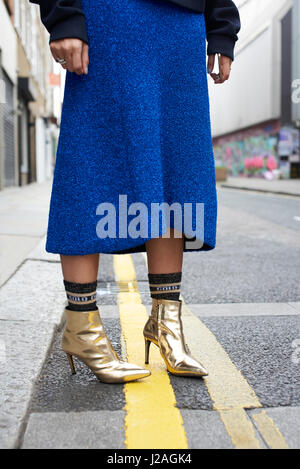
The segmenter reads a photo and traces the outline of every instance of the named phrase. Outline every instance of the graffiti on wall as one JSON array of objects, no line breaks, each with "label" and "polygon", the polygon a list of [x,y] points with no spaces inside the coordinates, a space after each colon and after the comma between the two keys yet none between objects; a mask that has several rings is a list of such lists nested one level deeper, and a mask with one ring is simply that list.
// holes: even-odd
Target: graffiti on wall
[{"label": "graffiti on wall", "polygon": [[224,166],[228,168],[228,173],[234,176],[258,176],[268,171],[272,171],[278,167],[278,137],[280,130],[280,121],[275,120],[246,129],[237,132],[223,137],[214,138],[214,149],[216,166]]},{"label": "graffiti on wall", "polygon": [[277,168],[277,152],[278,138],[275,136],[260,135],[246,138],[238,141],[229,141],[229,142],[214,146],[216,166],[226,166],[230,174],[234,176],[245,175],[258,175],[268,170],[270,171]]}]

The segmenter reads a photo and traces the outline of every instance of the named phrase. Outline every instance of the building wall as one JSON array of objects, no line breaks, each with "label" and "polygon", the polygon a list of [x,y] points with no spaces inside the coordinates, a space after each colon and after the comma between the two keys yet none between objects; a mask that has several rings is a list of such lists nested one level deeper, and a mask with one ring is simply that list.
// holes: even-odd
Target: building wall
[{"label": "building wall", "polygon": [[12,23],[6,7],[2,0],[0,2],[0,42],[1,56],[2,66],[12,82],[15,84],[17,79],[17,37]]},{"label": "building wall", "polygon": [[236,49],[235,61],[232,66],[232,72],[230,80],[221,86],[210,83],[212,129],[214,137],[223,135],[267,121],[280,118],[280,105],[281,97],[280,81],[281,61],[281,29],[280,20],[292,6],[292,0],[241,0],[236,2],[240,7],[242,27]]},{"label": "building wall", "polygon": [[[291,119],[291,74],[292,68],[291,57],[292,47],[291,32],[293,0],[240,0],[236,2],[239,6],[242,26],[237,45],[230,80],[222,85],[209,84],[211,100],[211,114],[216,166],[227,166],[230,176],[261,176],[273,169],[280,169],[283,177],[295,177],[296,171],[289,171],[288,160],[296,158],[294,146],[292,154],[282,157],[278,150],[282,138],[289,134],[294,135]],[[281,133],[281,126],[286,126],[283,133]]]},{"label": "building wall", "polygon": [[[21,185],[36,181],[41,182],[50,177],[52,173],[52,166],[53,152],[49,153],[53,139],[57,139],[57,130],[52,117],[58,108],[54,109],[54,88],[49,85],[49,75],[54,69],[55,64],[51,56],[49,45],[49,35],[41,23],[38,6],[30,4],[27,0],[0,0],[0,80],[2,74],[6,81],[5,95],[10,97],[13,92],[13,108],[11,112],[11,103],[1,104],[0,121],[0,189],[12,185]],[[12,175],[11,160],[7,158],[8,152],[4,145],[11,144],[12,137],[8,132],[12,125],[10,115],[13,115],[14,127],[14,175]]]},{"label": "building wall", "polygon": [[222,137],[218,137],[214,139],[214,152],[217,167],[225,165],[232,176],[258,176],[267,170],[273,169],[277,169],[278,165],[277,156],[278,134],[280,130],[280,121],[274,120],[259,124]]},{"label": "building wall", "polygon": [[16,184],[18,180],[17,147],[17,95],[16,91],[17,79],[17,37],[7,9],[3,1],[0,1],[0,75],[1,85],[0,122],[0,190],[7,185]]}]

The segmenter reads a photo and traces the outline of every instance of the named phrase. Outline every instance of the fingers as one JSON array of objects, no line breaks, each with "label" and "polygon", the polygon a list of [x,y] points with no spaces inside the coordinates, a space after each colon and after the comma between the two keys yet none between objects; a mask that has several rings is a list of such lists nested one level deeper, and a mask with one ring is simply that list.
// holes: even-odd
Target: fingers
[{"label": "fingers", "polygon": [[[70,45],[69,42],[66,42],[65,47],[64,45],[63,55],[64,53],[63,57],[66,61],[66,67],[70,72],[74,72],[73,59],[73,53],[75,53],[75,49],[73,52],[73,48],[70,42]],[[70,40],[66,40],[68,41]]]},{"label": "fingers", "polygon": [[222,79],[220,78],[220,74],[212,73],[211,76],[215,83],[215,84],[219,84],[223,83]]},{"label": "fingers", "polygon": [[62,55],[61,46],[60,42],[62,41],[54,41],[50,43],[50,50],[53,57],[56,62],[57,60],[57,58],[63,58]]},{"label": "fingers", "polygon": [[[214,81],[215,84],[221,84],[227,81],[230,77],[231,67],[232,61],[233,60],[228,57],[222,55],[220,56],[219,65],[219,73],[210,73],[210,75]],[[215,56],[213,55],[208,57],[208,71],[210,68],[211,72],[213,69],[210,64],[215,64]],[[214,60],[211,59],[211,62],[210,59],[212,57],[213,57]]]},{"label": "fingers", "polygon": [[214,68],[215,62],[215,55],[210,55],[208,56],[207,67],[207,73],[210,74],[212,73]]},{"label": "fingers", "polygon": [[72,53],[71,61],[72,65],[72,70],[69,70],[74,72],[79,75],[80,75],[83,73],[82,54],[82,44],[81,47],[74,50]]},{"label": "fingers", "polygon": [[221,74],[220,72],[221,78],[221,83],[223,83],[229,79],[230,75],[232,61],[230,58],[221,55],[220,60],[220,64]]},{"label": "fingers", "polygon": [[65,64],[61,64],[63,68],[80,75],[86,72],[88,65],[88,45],[79,39],[68,38],[50,42],[50,46],[51,52],[55,60],[60,59],[64,59],[66,63]]},{"label": "fingers", "polygon": [[83,45],[82,52],[82,64],[84,73],[86,74],[88,73],[89,59],[89,49],[88,44],[84,43]]}]

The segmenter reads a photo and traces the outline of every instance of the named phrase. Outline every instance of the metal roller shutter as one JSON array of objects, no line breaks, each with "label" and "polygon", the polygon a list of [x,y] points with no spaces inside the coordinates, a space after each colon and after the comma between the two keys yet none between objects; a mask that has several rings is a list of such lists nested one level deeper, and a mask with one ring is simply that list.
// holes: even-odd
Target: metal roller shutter
[{"label": "metal roller shutter", "polygon": [[3,106],[3,121],[4,143],[4,187],[13,186],[16,184],[15,171],[15,153],[14,134],[15,130],[14,113],[14,91],[13,84],[7,76],[5,72],[2,72],[2,78],[5,84],[5,103],[1,106]]}]

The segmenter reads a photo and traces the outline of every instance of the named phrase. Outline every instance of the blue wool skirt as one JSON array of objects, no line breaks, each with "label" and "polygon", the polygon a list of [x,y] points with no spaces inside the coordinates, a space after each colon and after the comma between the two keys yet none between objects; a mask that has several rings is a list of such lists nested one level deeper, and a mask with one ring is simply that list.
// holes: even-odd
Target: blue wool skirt
[{"label": "blue wool skirt", "polygon": [[88,74],[80,76],[67,71],[60,133],[51,199],[46,251],[68,255],[82,255],[96,253],[124,253],[145,251],[145,241],[164,234],[170,226],[185,235],[184,251],[209,250],[215,248],[217,208],[215,171],[210,123],[206,62],[206,33],[204,16],[164,0],[82,0],[88,28],[90,62]]}]

